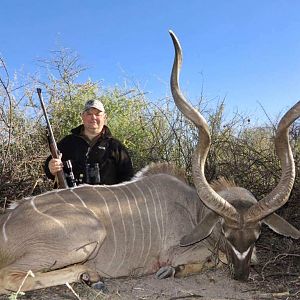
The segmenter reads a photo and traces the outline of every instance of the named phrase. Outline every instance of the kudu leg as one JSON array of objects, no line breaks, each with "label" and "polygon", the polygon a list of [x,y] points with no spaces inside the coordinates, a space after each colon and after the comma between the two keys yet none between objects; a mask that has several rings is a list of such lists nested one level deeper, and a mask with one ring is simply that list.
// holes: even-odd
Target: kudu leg
[{"label": "kudu leg", "polygon": [[213,268],[218,268],[224,265],[224,262],[227,262],[225,254],[222,253],[222,260],[220,257],[217,261],[211,257],[210,257],[205,260],[198,263],[193,263],[183,264],[176,267],[168,266],[167,266],[160,268],[156,274],[157,279],[162,279],[170,277],[185,277],[194,274],[200,273]]},{"label": "kudu leg", "polygon": [[218,252],[218,256],[217,258],[215,254],[212,254],[204,260],[199,263],[192,263],[183,265],[179,265],[179,266],[175,268],[175,277],[183,277],[197,273],[200,273],[210,269],[217,268],[219,268],[227,264],[227,261],[226,254],[220,251]]},{"label": "kudu leg", "polygon": [[[79,282],[87,282],[90,284],[99,282],[101,279],[98,273],[90,269],[84,265],[74,265],[66,268],[43,273],[39,272],[35,273],[33,277],[29,275],[24,281],[26,274],[27,273],[23,272],[9,271],[8,269],[4,275],[3,272],[0,276],[1,283],[0,284],[0,294],[7,294],[13,291],[16,291],[20,288],[21,291],[27,291],[50,287],[52,286],[61,285],[68,283]],[[3,280],[1,279],[6,278]]]},{"label": "kudu leg", "polygon": [[209,250],[210,247],[208,245],[204,246],[201,242],[195,245],[190,247],[174,247],[169,255],[174,257],[173,258],[170,265],[164,266],[159,269],[156,274],[157,278],[161,279],[169,277],[183,277],[188,276],[194,274],[203,272],[209,269],[222,267],[222,266],[227,264],[226,254],[220,250],[213,249]]},{"label": "kudu leg", "polygon": [[[81,276],[84,281],[92,283],[99,281],[100,277],[94,270],[94,268],[89,269],[86,263],[92,260],[96,257],[106,235],[106,231],[104,226],[97,216],[86,208],[72,205],[58,205],[34,213],[30,224],[24,229],[23,234],[18,236],[18,239],[13,236],[13,230],[6,226],[8,234],[5,242],[0,243],[0,293],[7,293],[10,291],[17,291],[23,282],[28,270],[31,270],[35,275],[35,277],[28,276],[25,281],[22,290],[30,290],[79,281]],[[13,223],[8,223],[12,226]]]},{"label": "kudu leg", "polygon": [[[0,294],[6,294],[12,291],[17,291],[21,286],[21,291],[33,290],[68,283],[83,281],[92,284],[100,281],[100,275],[95,271],[89,268],[85,263],[94,259],[97,254],[106,235],[105,228],[98,222],[94,222],[96,226],[93,231],[89,227],[89,220],[91,224],[94,221],[87,218],[84,225],[79,228],[82,230],[72,230],[65,226],[67,235],[57,235],[54,239],[47,236],[37,245],[35,244],[23,247],[21,252],[14,253],[15,256],[8,265],[0,270]],[[26,276],[28,270],[31,270],[35,276]],[[5,257],[6,250],[2,250],[2,256]]]}]

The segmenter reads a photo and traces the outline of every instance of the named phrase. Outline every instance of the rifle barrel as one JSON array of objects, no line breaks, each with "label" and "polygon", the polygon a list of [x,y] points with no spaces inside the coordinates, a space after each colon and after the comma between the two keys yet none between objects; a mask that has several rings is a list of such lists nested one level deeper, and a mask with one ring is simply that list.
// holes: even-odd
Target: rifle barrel
[{"label": "rifle barrel", "polygon": [[[48,132],[50,151],[53,158],[60,158],[60,153],[57,147],[51,125],[49,120],[48,117],[44,103],[42,95],[42,92],[40,88],[37,88],[37,91],[41,105],[46,122],[47,126]],[[63,169],[56,174],[58,181],[58,186],[61,188],[68,188],[68,186],[65,175]]]}]

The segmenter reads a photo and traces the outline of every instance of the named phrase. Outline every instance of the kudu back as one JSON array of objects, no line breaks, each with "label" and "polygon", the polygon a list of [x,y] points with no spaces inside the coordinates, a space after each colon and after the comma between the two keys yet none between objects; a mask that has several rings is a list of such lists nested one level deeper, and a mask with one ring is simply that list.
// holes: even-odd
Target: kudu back
[{"label": "kudu back", "polygon": [[[170,32],[175,48],[175,57],[171,77],[171,89],[175,103],[184,115],[195,124],[199,130],[199,141],[193,157],[193,176],[195,188],[190,186],[174,174],[174,170],[165,164],[154,164],[149,166],[129,182],[110,186],[93,186],[85,185],[63,190],[56,190],[20,201],[17,207],[6,212],[0,219],[0,294],[18,290],[29,269],[34,273],[35,277],[28,276],[22,287],[23,291],[80,281],[96,285],[103,277],[138,276],[155,273],[160,278],[171,276],[183,276],[212,266],[214,254],[222,256],[222,251],[226,253],[228,262],[236,279],[244,279],[248,277],[250,260],[255,242],[260,234],[261,222],[265,223],[278,233],[295,238],[300,238],[300,232],[273,212],[286,202],[293,185],[295,169],[292,155],[288,140],[288,127],[300,114],[300,103],[296,104],[281,120],[278,127],[275,144],[282,167],[281,180],[270,194],[258,202],[249,191],[239,187],[224,179],[209,185],[204,174],[204,166],[210,143],[210,136],[207,124],[203,116],[186,101],[179,88],[178,79],[182,56],[179,43],[174,34]],[[219,252],[214,251],[220,242],[221,247]]]}]

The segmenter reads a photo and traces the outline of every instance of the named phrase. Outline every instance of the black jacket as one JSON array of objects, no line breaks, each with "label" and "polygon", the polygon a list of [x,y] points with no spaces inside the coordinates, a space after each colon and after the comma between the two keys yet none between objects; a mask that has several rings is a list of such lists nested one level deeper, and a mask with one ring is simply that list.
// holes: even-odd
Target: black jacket
[{"label": "black jacket", "polygon": [[[100,175],[100,184],[106,184],[111,185],[132,179],[133,173],[133,169],[131,160],[127,151],[123,144],[112,136],[108,127],[104,126],[103,130],[99,138],[91,144],[80,134],[83,130],[83,125],[81,125],[71,130],[71,134],[63,138],[57,145],[58,148],[62,154],[62,161],[71,160],[73,171],[77,183],[87,183],[86,174],[86,165],[90,164],[92,167],[95,163],[99,163]],[[44,167],[47,178],[54,179],[54,177],[50,172],[48,165],[49,161],[53,157],[49,156],[46,161]]]}]

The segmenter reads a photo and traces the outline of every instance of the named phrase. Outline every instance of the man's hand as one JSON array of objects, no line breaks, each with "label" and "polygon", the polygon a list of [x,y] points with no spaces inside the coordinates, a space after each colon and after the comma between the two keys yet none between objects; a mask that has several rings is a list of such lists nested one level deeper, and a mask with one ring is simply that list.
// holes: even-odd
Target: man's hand
[{"label": "man's hand", "polygon": [[55,176],[57,172],[61,171],[63,168],[63,164],[61,160],[61,155],[60,158],[52,158],[49,162],[48,167],[49,165],[49,169],[51,173],[51,174]]}]

